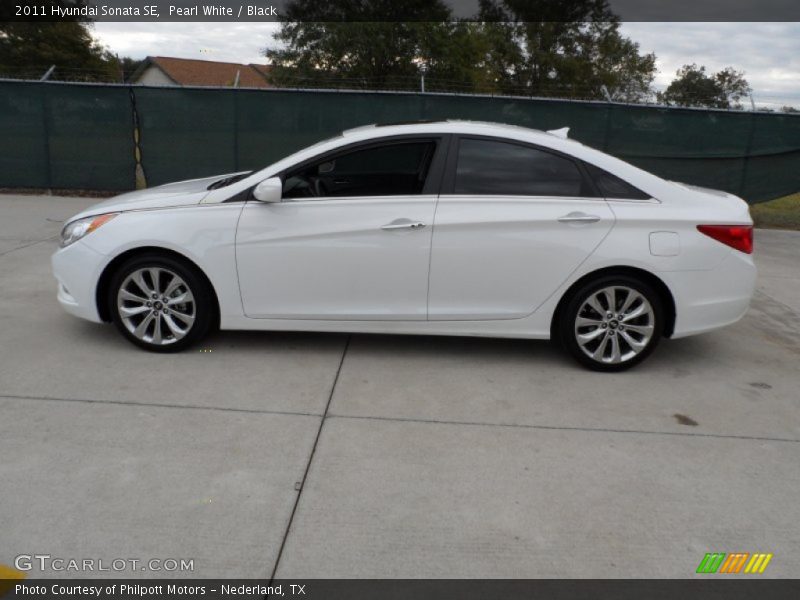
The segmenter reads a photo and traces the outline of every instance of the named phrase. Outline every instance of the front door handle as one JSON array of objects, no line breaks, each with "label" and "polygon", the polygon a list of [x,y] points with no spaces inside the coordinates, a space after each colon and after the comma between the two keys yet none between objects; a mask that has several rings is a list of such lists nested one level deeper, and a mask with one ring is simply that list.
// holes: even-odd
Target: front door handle
[{"label": "front door handle", "polygon": [[388,230],[386,231],[405,229],[420,229],[425,227],[427,225],[423,222],[419,221],[412,221],[408,219],[398,219],[382,226],[381,227],[382,230]]},{"label": "front door handle", "polygon": [[562,223],[592,223],[600,221],[601,217],[596,215],[591,215],[581,212],[572,212],[568,214],[558,218],[558,221]]}]

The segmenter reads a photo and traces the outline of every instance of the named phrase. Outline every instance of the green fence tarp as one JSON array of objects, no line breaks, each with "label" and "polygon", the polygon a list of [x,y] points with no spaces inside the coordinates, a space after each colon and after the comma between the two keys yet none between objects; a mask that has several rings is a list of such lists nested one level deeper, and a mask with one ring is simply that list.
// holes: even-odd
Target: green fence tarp
[{"label": "green fence tarp", "polygon": [[10,82],[0,82],[0,187],[21,187],[126,190],[134,187],[133,132],[129,89],[121,86],[111,87]]},{"label": "green fence tarp", "polygon": [[142,166],[149,186],[196,177],[260,168],[298,149],[349,128],[366,124],[428,119],[463,119],[502,122],[540,129],[570,127],[570,137],[628,161],[665,178],[730,191],[754,203],[800,191],[800,116],[790,114],[688,109],[593,102],[436,94],[122,86],[0,81],[0,187],[71,188],[122,190],[135,187],[134,110],[138,119]]}]

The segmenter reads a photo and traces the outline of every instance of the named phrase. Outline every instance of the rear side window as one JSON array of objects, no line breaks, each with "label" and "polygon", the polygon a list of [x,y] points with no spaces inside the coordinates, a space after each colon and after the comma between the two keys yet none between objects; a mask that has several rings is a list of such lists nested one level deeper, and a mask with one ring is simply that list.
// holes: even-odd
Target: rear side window
[{"label": "rear side window", "polygon": [[455,178],[454,194],[546,196],[575,196],[592,195],[586,191],[583,177],[577,165],[571,160],[548,152],[517,144],[498,141],[466,138],[460,140]]},{"label": "rear side window", "polygon": [[607,198],[642,200],[651,199],[650,195],[645,193],[618,177],[596,166],[585,163],[584,164],[593,180],[603,196]]}]

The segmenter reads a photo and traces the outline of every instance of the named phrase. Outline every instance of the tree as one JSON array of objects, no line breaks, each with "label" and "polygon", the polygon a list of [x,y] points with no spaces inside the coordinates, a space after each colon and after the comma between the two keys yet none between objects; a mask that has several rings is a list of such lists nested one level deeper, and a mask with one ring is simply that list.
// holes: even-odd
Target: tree
[{"label": "tree", "polygon": [[442,73],[469,80],[466,66],[468,60],[456,60],[444,57],[456,48],[450,36],[455,33],[463,37],[466,31],[449,22],[450,12],[442,0],[408,0],[403,4],[388,0],[341,0],[337,2],[321,2],[317,0],[291,0],[282,14],[281,30],[274,37],[286,47],[264,50],[273,66],[270,76],[273,85],[312,87],[347,87],[373,89],[418,89],[421,67],[427,68],[432,79]]},{"label": "tree", "polygon": [[114,57],[93,39],[89,24],[70,21],[61,22],[0,22],[0,71],[7,76],[22,78],[40,77],[52,65],[56,66],[56,77],[77,81],[109,81],[118,80]]},{"label": "tree", "polygon": [[292,0],[283,13],[281,30],[275,37],[284,47],[264,51],[273,64],[272,81],[275,85],[318,87],[335,86],[374,89],[418,89],[421,70],[425,71],[428,90],[604,98],[607,91],[616,99],[632,101],[649,94],[655,71],[655,55],[641,55],[637,44],[619,34],[619,19],[611,13],[606,0],[577,0],[567,3],[544,0],[481,0],[477,22],[452,21],[449,8],[441,1],[412,0],[403,5],[387,0]]},{"label": "tree", "polygon": [[788,113],[800,113],[800,110],[799,110],[793,106],[787,105],[786,105],[781,108],[781,112]]},{"label": "tree", "polygon": [[663,93],[658,94],[659,100],[670,105],[704,107],[728,109],[733,108],[740,109],[741,105],[738,101],[752,91],[742,72],[738,72],[730,66],[716,73],[707,74],[705,66],[699,66],[692,64],[681,67],[676,73],[676,77]]},{"label": "tree", "polygon": [[603,98],[606,90],[615,100],[636,101],[650,94],[650,87],[655,75],[655,54],[640,54],[638,44],[620,34],[619,18],[611,12],[607,0],[574,0],[570,3],[547,0],[480,0],[479,19],[484,22],[489,41],[488,68],[501,91],[514,94]]},{"label": "tree", "polygon": [[121,81],[128,82],[131,76],[141,65],[145,61],[142,59],[135,59],[128,57],[117,58],[119,64],[118,69],[121,75]]},{"label": "tree", "polygon": [[[53,78],[75,81],[120,81],[116,58],[93,38],[91,30],[92,24],[68,17],[57,22],[33,21],[13,21],[10,16],[6,19],[0,19],[0,73],[6,76],[18,78],[39,78],[53,65],[57,66]],[[87,0],[39,0],[34,4],[49,11],[51,6],[78,7],[85,5]],[[3,11],[7,13],[11,5],[5,5]]]}]

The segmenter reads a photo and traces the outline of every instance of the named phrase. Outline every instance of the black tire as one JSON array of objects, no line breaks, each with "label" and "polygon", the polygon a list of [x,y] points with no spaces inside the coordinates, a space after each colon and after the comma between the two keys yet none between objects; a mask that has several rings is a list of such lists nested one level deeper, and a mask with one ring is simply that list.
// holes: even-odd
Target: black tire
[{"label": "black tire", "polygon": [[[194,266],[185,261],[156,253],[149,253],[134,257],[122,264],[111,278],[107,300],[109,312],[116,327],[133,344],[153,352],[179,352],[203,339],[211,330],[216,321],[216,305],[210,285]],[[143,277],[143,285],[153,291],[152,273],[156,273],[161,291],[167,291],[173,280],[169,278],[170,274],[177,276],[182,282],[167,302],[161,302],[162,298],[151,298],[133,278],[138,274]],[[138,299],[131,301],[118,302],[123,284],[128,296],[132,293],[149,301],[146,305]],[[137,336],[132,328],[137,328],[149,316],[150,322],[144,326],[143,333]],[[143,311],[133,316],[120,313],[126,308]],[[187,302],[172,305],[168,303],[176,301],[185,297]],[[157,336],[155,331],[156,323],[160,326]],[[187,289],[191,296],[184,294]],[[155,343],[160,337],[161,343]],[[189,316],[194,319],[189,323]]]},{"label": "black tire", "polygon": [[[573,292],[561,311],[557,322],[556,335],[561,344],[581,365],[595,371],[612,372],[626,370],[641,362],[651,354],[660,341],[664,326],[663,303],[658,293],[648,284],[634,277],[625,275],[606,275],[588,282]],[[632,316],[639,306],[643,307],[642,316],[627,317],[618,312],[624,305],[628,297],[625,290],[632,290],[640,295],[646,302],[640,302],[634,294],[635,303],[625,311]],[[597,310],[587,304],[591,298],[607,312],[598,319]],[[609,311],[610,295],[600,290],[614,289],[615,311]],[[577,324],[580,310],[582,323],[593,322],[587,325]],[[652,329],[648,339],[647,334],[651,325]],[[618,313],[624,319],[616,319]],[[650,311],[646,311],[649,303]],[[579,343],[579,335],[583,336]]]}]

